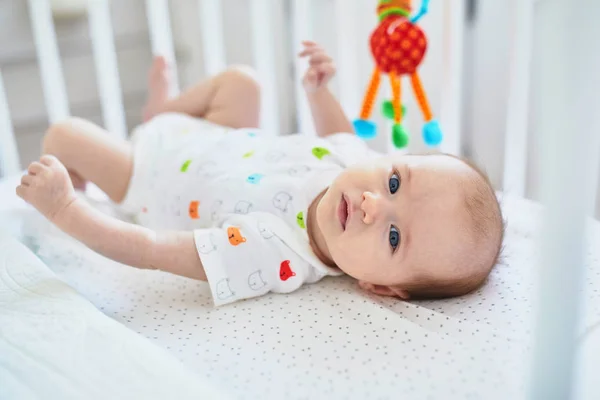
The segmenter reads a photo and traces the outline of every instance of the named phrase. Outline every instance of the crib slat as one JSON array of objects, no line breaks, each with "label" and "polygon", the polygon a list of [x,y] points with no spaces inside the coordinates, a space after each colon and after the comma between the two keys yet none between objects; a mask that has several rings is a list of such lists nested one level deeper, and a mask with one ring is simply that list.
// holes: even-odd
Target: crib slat
[{"label": "crib slat", "polygon": [[279,109],[277,101],[276,74],[275,46],[274,41],[274,33],[272,21],[273,0],[253,0],[251,6],[252,36],[252,41],[255,67],[258,73],[262,89],[261,104],[261,125],[265,132],[276,135],[279,131]]},{"label": "crib slat", "polygon": [[19,158],[8,106],[4,86],[2,74],[0,70],[0,177],[18,173],[20,168]]},{"label": "crib slat", "polygon": [[88,16],[96,69],[98,86],[102,107],[104,121],[106,129],[112,134],[122,137],[126,136],[127,129],[126,125],[116,53],[113,36],[113,32],[110,14],[110,6],[107,0],[90,0],[88,3]]},{"label": "crib slat", "polygon": [[199,0],[198,6],[199,10],[200,28],[201,30],[205,71],[208,76],[213,76],[222,71],[226,65],[226,60],[224,43],[223,38],[224,34],[223,27],[223,15],[222,11],[221,0]]},{"label": "crib slat", "polygon": [[179,89],[176,59],[171,26],[168,0],[146,0],[146,7],[152,51],[155,56],[160,55],[165,57],[169,64],[169,72],[171,76],[170,96],[174,96],[179,93]]},{"label": "crib slat", "polygon": [[503,190],[521,196],[525,196],[527,171],[527,157],[528,125],[531,57],[532,47],[534,0],[513,0],[509,2],[513,16],[509,19],[513,25],[511,37],[511,55],[508,94],[508,105],[505,138]]},{"label": "crib slat", "polygon": [[536,65],[540,65],[534,76],[532,93],[536,93],[535,125],[543,139],[541,147],[541,184],[543,199],[546,205],[544,222],[539,274],[540,289],[537,304],[536,336],[532,340],[534,350],[529,399],[575,398],[578,344],[579,318],[583,313],[582,294],[584,271],[585,229],[585,218],[590,211],[588,201],[596,184],[597,174],[591,170],[598,167],[600,117],[597,112],[600,105],[600,78],[597,73],[600,68],[600,54],[584,45],[591,37],[600,37],[600,27],[597,23],[597,16],[600,12],[600,2],[587,2],[585,12],[566,1],[553,1],[544,3],[536,12],[536,47]]},{"label": "crib slat", "polygon": [[463,88],[462,72],[463,68],[463,46],[464,28],[465,0],[457,0],[452,2],[442,2],[438,5],[443,7],[443,41],[443,55],[444,61],[440,71],[443,77],[442,84],[440,118],[440,123],[443,129],[444,137],[440,147],[443,152],[459,155],[461,151],[461,127]]},{"label": "crib slat", "polygon": [[347,116],[353,116],[358,115],[360,104],[359,96],[361,91],[359,84],[358,62],[356,50],[357,42],[362,44],[363,40],[358,40],[356,26],[357,22],[357,2],[342,0],[335,0],[335,15],[337,58],[336,63],[338,80],[341,82],[339,96],[341,104]]},{"label": "crib slat", "polygon": [[28,0],[30,16],[43,88],[44,97],[50,123],[66,118],[70,114],[66,88],[64,80],[51,10],[50,5],[48,0]]},{"label": "crib slat", "polygon": [[308,60],[299,58],[295,56],[300,53],[302,49],[302,40],[311,40],[312,35],[311,16],[312,0],[292,0],[292,16],[294,49],[295,65],[296,98],[298,129],[301,134],[315,134],[314,123],[313,125],[310,109],[302,83],[302,79],[308,67]]}]

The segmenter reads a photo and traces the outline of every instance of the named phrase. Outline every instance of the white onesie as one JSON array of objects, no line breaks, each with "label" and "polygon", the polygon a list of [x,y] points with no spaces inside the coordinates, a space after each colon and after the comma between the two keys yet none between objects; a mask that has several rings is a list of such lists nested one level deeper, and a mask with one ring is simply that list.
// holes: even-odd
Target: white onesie
[{"label": "white onesie", "polygon": [[347,165],[379,155],[353,134],[341,133],[322,138],[305,135],[268,136],[257,129],[232,129],[180,114],[162,114],[136,129],[133,134],[134,154],[134,170],[123,208],[134,216],[139,224],[155,229],[193,230],[197,250],[207,276],[215,304],[220,305],[270,292],[287,293],[299,288],[304,283],[313,283],[328,275],[340,275],[341,271],[325,266],[314,254],[309,244],[305,220],[310,204],[335,178]]}]

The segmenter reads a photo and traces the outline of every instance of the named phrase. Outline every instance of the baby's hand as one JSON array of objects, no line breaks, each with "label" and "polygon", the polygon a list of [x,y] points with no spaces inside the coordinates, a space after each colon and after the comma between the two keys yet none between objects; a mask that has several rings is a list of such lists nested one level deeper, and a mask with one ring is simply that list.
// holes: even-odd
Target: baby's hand
[{"label": "baby's hand", "polygon": [[326,86],[330,80],[335,76],[336,68],[331,57],[326,53],[324,49],[314,42],[308,41],[303,41],[304,50],[298,55],[301,57],[309,57],[309,67],[303,79],[303,83],[304,87],[307,92],[313,92]]},{"label": "baby's hand", "polygon": [[40,162],[34,162],[29,166],[27,175],[23,176],[21,183],[16,189],[17,195],[33,206],[51,221],[54,221],[63,210],[76,199],[73,186],[71,180],[65,167],[60,161],[53,156],[46,155],[41,157]]}]

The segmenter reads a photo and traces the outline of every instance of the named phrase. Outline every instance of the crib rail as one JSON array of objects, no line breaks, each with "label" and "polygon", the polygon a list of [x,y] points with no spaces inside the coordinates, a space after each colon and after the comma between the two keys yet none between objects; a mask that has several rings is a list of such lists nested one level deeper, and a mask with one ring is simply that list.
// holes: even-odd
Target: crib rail
[{"label": "crib rail", "polygon": [[[546,213],[543,230],[540,277],[540,292],[538,300],[537,327],[530,393],[532,399],[575,398],[574,387],[577,355],[576,336],[581,309],[581,292],[584,273],[585,218],[590,214],[588,199],[595,197],[593,192],[597,179],[598,162],[600,150],[599,130],[600,122],[597,111],[600,106],[600,78],[596,77],[600,66],[600,54],[590,54],[590,49],[585,46],[586,38],[600,36],[600,29],[594,17],[600,10],[599,2],[589,3],[584,16],[567,1],[553,1],[544,3],[540,20],[540,35],[545,38],[538,56],[544,67],[534,79],[534,88],[540,95],[540,103],[533,114],[537,123],[545,134],[542,158],[544,172],[541,177]],[[565,140],[565,132],[569,132],[569,139]]]},{"label": "crib rail", "polygon": [[48,1],[33,0],[28,0],[31,21],[38,61],[40,69],[46,107],[50,123],[66,118],[70,113],[66,89],[57,42],[54,24],[51,11],[50,4]]},{"label": "crib rail", "polygon": [[533,25],[534,14],[533,9],[534,1],[525,1],[516,6],[511,7],[512,16],[510,20],[512,25],[512,46],[509,79],[508,102],[511,106],[507,110],[507,120],[505,136],[503,187],[517,195],[524,196],[526,188],[527,161],[528,117],[530,84]]},{"label": "crib rail", "polygon": [[3,175],[10,175],[18,173],[20,166],[18,153],[12,125],[5,93],[4,84],[1,69],[0,72],[0,177]]},{"label": "crib rail", "polygon": [[88,4],[88,18],[93,51],[100,97],[102,107],[103,117],[107,131],[118,136],[125,137],[127,132],[123,102],[115,47],[114,42],[112,24],[110,14],[109,2],[101,0],[91,0]]}]

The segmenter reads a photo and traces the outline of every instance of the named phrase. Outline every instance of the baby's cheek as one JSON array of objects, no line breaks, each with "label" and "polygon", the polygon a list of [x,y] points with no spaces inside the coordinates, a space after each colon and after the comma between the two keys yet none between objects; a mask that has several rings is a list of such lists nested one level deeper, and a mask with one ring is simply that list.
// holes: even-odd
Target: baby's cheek
[{"label": "baby's cheek", "polygon": [[347,274],[359,280],[364,280],[378,271],[375,265],[379,262],[374,255],[371,246],[370,242],[355,236],[354,238],[339,238],[338,242],[332,252],[332,256],[334,261],[339,268]]}]

